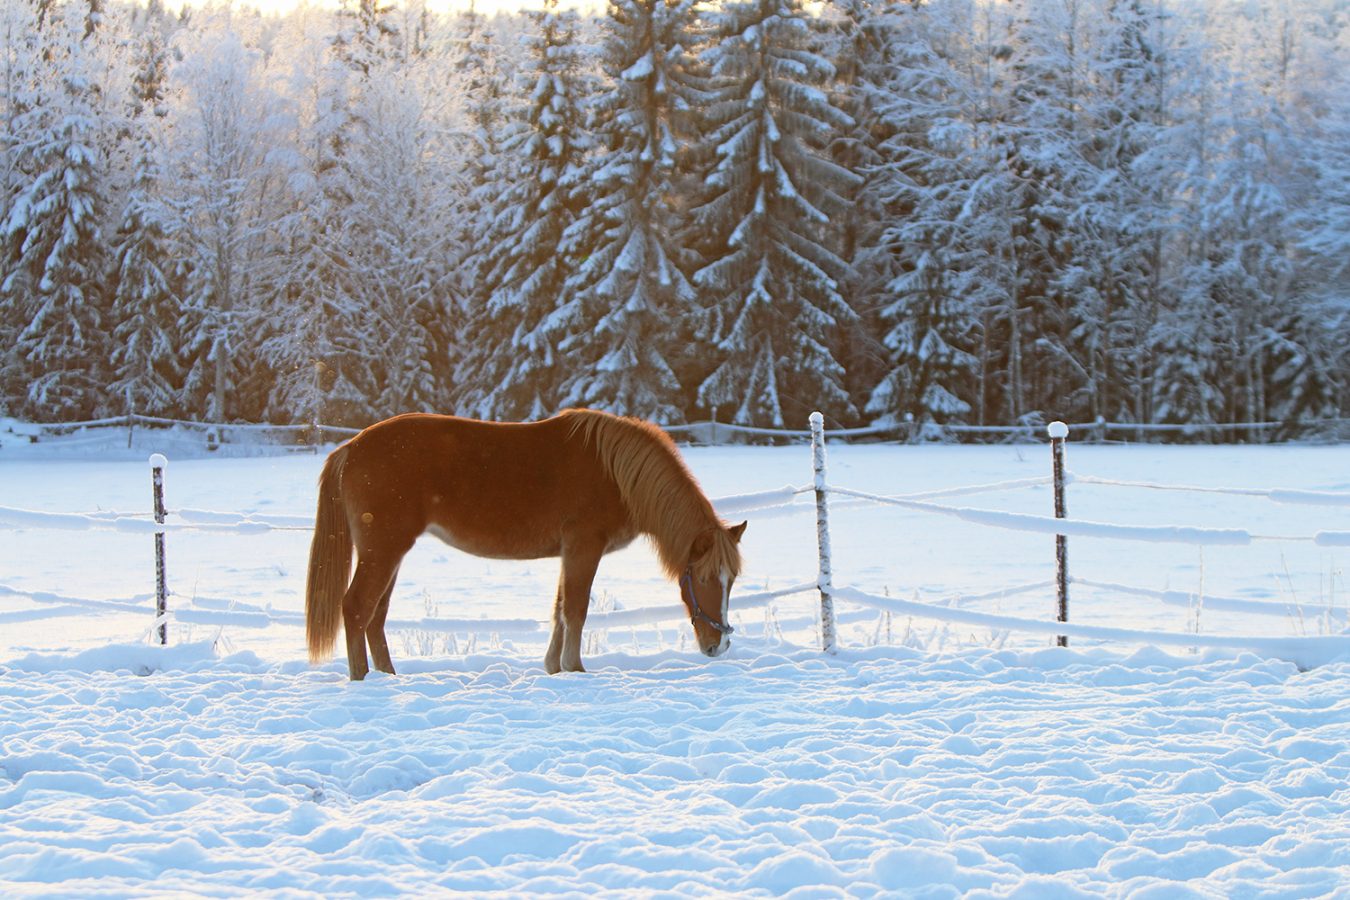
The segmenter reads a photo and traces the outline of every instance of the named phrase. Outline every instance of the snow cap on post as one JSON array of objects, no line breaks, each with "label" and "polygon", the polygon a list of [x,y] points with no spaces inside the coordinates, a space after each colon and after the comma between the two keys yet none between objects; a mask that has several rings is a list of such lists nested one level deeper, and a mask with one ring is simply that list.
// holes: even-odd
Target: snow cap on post
[{"label": "snow cap on post", "polygon": [[1067,438],[1069,431],[1068,427],[1063,421],[1053,421],[1047,427],[1048,436],[1053,440],[1062,440]]},{"label": "snow cap on post", "polygon": [[154,453],[149,458],[149,464],[152,469],[165,469],[167,466],[167,459],[162,453]]}]

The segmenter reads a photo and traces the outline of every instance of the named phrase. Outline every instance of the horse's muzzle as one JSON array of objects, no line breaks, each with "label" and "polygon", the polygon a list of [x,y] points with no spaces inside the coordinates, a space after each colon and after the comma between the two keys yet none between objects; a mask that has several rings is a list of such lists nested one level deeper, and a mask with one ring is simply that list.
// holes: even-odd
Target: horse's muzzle
[{"label": "horse's muzzle", "polygon": [[730,646],[730,640],[727,636],[723,635],[717,643],[709,645],[705,645],[701,648],[704,655],[710,658],[717,658],[724,654]]}]

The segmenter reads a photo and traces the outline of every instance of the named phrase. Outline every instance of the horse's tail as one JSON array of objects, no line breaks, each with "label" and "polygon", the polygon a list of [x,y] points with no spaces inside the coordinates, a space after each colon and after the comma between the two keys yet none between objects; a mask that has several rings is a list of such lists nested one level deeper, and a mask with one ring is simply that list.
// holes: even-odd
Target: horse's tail
[{"label": "horse's tail", "polygon": [[329,455],[319,480],[316,519],[310,554],[306,591],[306,633],[309,656],[311,663],[323,661],[332,655],[342,615],[342,601],[350,580],[353,549],[350,529],[341,495],[341,480],[348,453],[348,445],[342,445]]}]

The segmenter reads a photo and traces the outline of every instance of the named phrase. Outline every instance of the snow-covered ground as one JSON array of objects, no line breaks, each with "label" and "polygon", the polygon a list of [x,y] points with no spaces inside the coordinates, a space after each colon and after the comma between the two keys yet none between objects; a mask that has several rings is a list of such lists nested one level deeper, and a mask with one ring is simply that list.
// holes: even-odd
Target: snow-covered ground
[{"label": "snow-covered ground", "polygon": [[[1089,522],[1241,529],[1259,538],[1240,547],[1071,537],[1072,621],[1131,630],[1134,640],[1104,643],[1077,636],[1062,650],[1048,636],[839,605],[841,652],[830,658],[816,651],[815,595],[803,593],[733,612],[737,632],[729,656],[708,662],[687,646],[687,623],[651,621],[679,601],[646,547],[632,547],[602,564],[593,607],[611,627],[593,629],[585,674],[545,676],[539,659],[557,564],[473,560],[428,540],[410,555],[394,598],[392,647],[401,675],[348,684],[341,659],[313,669],[304,662],[299,609],[309,534],[296,530],[171,531],[167,537],[173,621],[168,649],[150,646],[151,537],[138,530],[49,530],[34,512],[129,514],[150,508],[149,450],[164,450],[169,508],[245,514],[276,526],[309,518],[320,456],[210,458],[186,444],[125,448],[122,440],[29,445],[0,436],[0,487],[5,549],[0,555],[0,894],[54,896],[276,893],[377,896],[461,892],[948,896],[1350,896],[1350,654],[1339,654],[1346,630],[1343,549],[1313,543],[1314,534],[1350,530],[1350,506],[1275,503],[1266,497],[1174,492],[1077,482],[1069,486],[1069,515]],[[835,497],[831,510],[835,583],[877,595],[1023,619],[1053,616],[1054,588],[1002,593],[1053,578],[1053,537]],[[1154,483],[1335,492],[1350,490],[1350,450],[1340,447],[1069,447],[1069,466],[1077,475]],[[830,482],[874,494],[909,493],[1048,476],[1047,447],[830,446]],[[815,580],[816,534],[809,495],[791,506],[751,512],[739,598]],[[809,450],[799,447],[687,449],[685,456],[713,498],[811,483]],[[932,503],[1040,515],[1051,512],[1051,489],[1040,486],[936,499]],[[1165,645],[1167,634],[1283,639],[1251,651]],[[1313,639],[1322,640],[1313,668],[1292,663]]]}]

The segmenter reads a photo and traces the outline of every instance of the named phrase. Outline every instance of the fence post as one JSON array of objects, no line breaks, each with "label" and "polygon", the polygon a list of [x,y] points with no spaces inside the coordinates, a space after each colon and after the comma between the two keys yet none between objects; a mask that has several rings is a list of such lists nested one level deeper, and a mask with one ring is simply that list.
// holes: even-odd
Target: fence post
[{"label": "fence post", "polygon": [[[155,531],[156,597],[156,619],[161,622],[158,627],[159,642],[162,646],[167,644],[167,628],[163,618],[167,612],[167,596],[165,550],[165,531],[161,528]],[[163,473],[168,461],[164,455],[155,452],[149,459],[152,472],[152,480],[155,523],[164,525],[166,514],[163,489]]]},{"label": "fence post", "polygon": [[830,540],[828,526],[828,505],[826,480],[825,447],[823,415],[817,410],[810,415],[810,422],[813,457],[814,481],[817,515],[818,554],[819,561],[818,581],[821,603],[821,642],[823,651],[832,654],[836,651],[835,623],[834,619]]},{"label": "fence post", "polygon": [[[1064,459],[1064,443],[1069,431],[1068,427],[1064,422],[1056,421],[1049,424],[1047,430],[1051,440],[1053,463],[1054,491],[1054,512],[1057,519],[1066,518]],[[1068,601],[1067,537],[1063,534],[1056,534],[1056,557],[1058,608],[1057,622],[1068,622]],[[1060,634],[1057,638],[1057,646],[1068,647],[1068,637]]]}]

